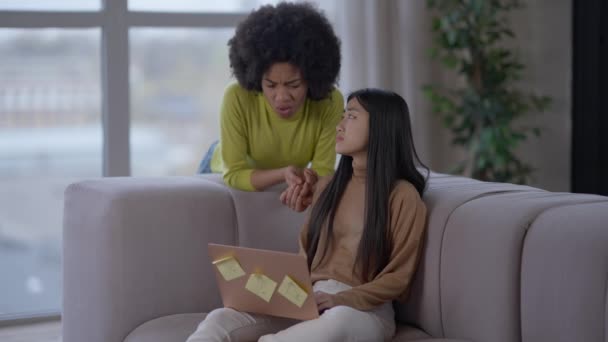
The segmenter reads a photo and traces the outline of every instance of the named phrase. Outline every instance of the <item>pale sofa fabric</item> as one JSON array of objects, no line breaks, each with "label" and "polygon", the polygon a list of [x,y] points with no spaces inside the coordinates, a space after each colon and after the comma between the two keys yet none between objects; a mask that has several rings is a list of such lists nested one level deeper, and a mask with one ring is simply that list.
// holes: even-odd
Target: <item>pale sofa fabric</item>
[{"label": "pale sofa fabric", "polygon": [[130,333],[124,341],[127,342],[148,342],[185,341],[195,329],[198,325],[206,316],[206,314],[198,313],[194,314],[177,314],[158,318],[146,322]]},{"label": "pale sofa fabric", "polygon": [[110,178],[83,182],[70,186],[66,191],[63,250],[64,276],[63,307],[63,341],[68,342],[103,342],[122,341],[134,328],[151,319],[178,313],[207,311],[222,305],[210,265],[207,261],[207,242],[234,243],[236,226],[232,198],[223,187],[196,177],[188,178]]},{"label": "pale sofa fabric", "polygon": [[522,254],[521,293],[522,334],[524,341],[550,341],[557,342],[580,341],[608,341],[608,203],[604,196],[590,203],[582,204],[567,204],[549,209],[540,214],[528,229]]},{"label": "pale sofa fabric", "polygon": [[593,196],[559,194],[544,192],[511,192],[475,199],[464,204],[450,217],[443,239],[440,277],[442,312],[442,321],[444,325],[444,333],[448,336],[457,336],[477,341],[488,341],[499,342],[516,341],[521,338],[520,328],[520,283],[521,255],[527,230],[531,223],[545,210],[566,204],[591,202],[597,199]]},{"label": "pale sofa fabric", "polygon": [[[429,210],[426,246],[408,303],[396,305],[399,324],[395,341],[453,342],[476,341],[482,342],[519,341],[532,342],[567,341],[605,341],[606,317],[606,273],[608,261],[608,197],[552,193],[524,186],[480,182],[460,177],[433,174],[424,199]],[[111,178],[83,182],[70,186],[66,192],[64,232],[64,341],[152,342],[185,340],[208,311],[221,305],[206,252],[206,242],[231,243],[253,247],[297,251],[297,234],[304,220],[304,214],[292,212],[278,203],[279,187],[260,193],[248,193],[226,188],[218,175],[157,178]]]},{"label": "pale sofa fabric", "polygon": [[441,291],[446,289],[441,280],[442,260],[442,249],[445,241],[444,236],[452,215],[461,207],[471,201],[478,200],[504,193],[528,191],[537,192],[543,191],[528,187],[509,184],[491,183],[484,183],[461,177],[457,177],[434,174],[429,183],[424,199],[429,213],[427,231],[427,236],[424,253],[413,285],[411,294],[406,304],[397,306],[397,317],[400,321],[414,324],[433,336],[445,336],[443,324],[449,324],[450,317],[441,316],[442,307],[441,302],[442,298]]},{"label": "pale sofa fabric", "polygon": [[[288,209],[279,200],[279,195],[284,186],[276,186],[264,192],[248,192],[226,187],[232,198],[234,204],[237,222],[237,240],[238,244],[245,247],[267,249],[290,252],[298,252],[298,234],[305,220],[306,213],[298,213]],[[224,184],[219,173],[200,176],[208,180],[223,185]]]},{"label": "pale sofa fabric", "polygon": [[[203,320],[206,314],[178,314],[176,315],[166,316],[146,322],[137,328],[126,337],[125,342],[155,342],[178,341],[185,341],[188,337],[195,329],[198,324]],[[454,339],[437,339],[433,338],[424,332],[414,327],[403,325],[399,325],[393,342],[412,342],[416,341],[423,342],[467,342],[466,340]]]}]

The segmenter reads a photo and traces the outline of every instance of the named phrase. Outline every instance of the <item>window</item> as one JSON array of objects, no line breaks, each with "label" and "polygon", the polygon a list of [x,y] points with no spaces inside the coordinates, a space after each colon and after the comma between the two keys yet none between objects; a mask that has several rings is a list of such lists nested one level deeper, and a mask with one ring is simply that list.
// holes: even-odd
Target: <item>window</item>
[{"label": "window", "polygon": [[[191,175],[211,142],[219,138],[219,107],[224,87],[231,81],[226,42],[234,32],[234,28],[254,7],[279,0],[238,0],[216,1],[181,0],[168,1],[156,0],[5,0],[0,3],[0,155],[0,320],[59,314],[61,299],[61,234],[64,190],[68,184],[84,179],[105,176],[154,175]],[[320,6],[330,18],[335,12],[335,1],[324,1]]]},{"label": "window", "polygon": [[81,178],[101,177],[102,139],[100,100],[100,29],[0,29],[0,80],[0,182],[0,270],[2,277],[0,284],[0,316],[10,314],[24,314],[57,311],[60,306],[61,280],[61,228],[64,190],[67,185]]},{"label": "window", "polygon": [[192,175],[210,144],[219,137],[219,110],[224,88],[233,81],[230,77],[227,42],[234,32],[233,28],[174,29],[135,28],[130,30],[130,38],[131,148],[131,167],[133,175]]}]

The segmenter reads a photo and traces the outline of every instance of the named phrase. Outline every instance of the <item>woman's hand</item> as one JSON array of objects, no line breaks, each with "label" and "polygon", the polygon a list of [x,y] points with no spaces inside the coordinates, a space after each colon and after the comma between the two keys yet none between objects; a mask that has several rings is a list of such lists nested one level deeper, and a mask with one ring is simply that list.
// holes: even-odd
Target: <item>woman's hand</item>
[{"label": "woman's hand", "polygon": [[319,291],[315,292],[314,291],[314,295],[317,306],[320,313],[335,306],[336,306],[336,304],[334,300],[334,295]]},{"label": "woman's hand", "polygon": [[307,183],[313,186],[317,183],[318,179],[318,174],[312,169],[307,168],[303,170],[304,178],[305,183]]},{"label": "woman's hand", "polygon": [[318,181],[318,177],[315,171],[311,169],[304,169],[303,173],[304,183],[300,184],[289,185],[287,189],[280,195],[280,199],[283,204],[288,206],[293,210],[299,212],[306,210],[311,205],[314,192],[314,187]]},{"label": "woman's hand", "polygon": [[283,169],[283,171],[284,179],[288,186],[298,185],[304,183],[304,175],[302,170],[294,166],[288,166]]},{"label": "woman's hand", "polygon": [[283,204],[286,205],[293,210],[298,212],[302,212],[308,208],[312,202],[312,192],[311,185],[305,183],[301,185],[290,186],[280,195],[280,199]]}]

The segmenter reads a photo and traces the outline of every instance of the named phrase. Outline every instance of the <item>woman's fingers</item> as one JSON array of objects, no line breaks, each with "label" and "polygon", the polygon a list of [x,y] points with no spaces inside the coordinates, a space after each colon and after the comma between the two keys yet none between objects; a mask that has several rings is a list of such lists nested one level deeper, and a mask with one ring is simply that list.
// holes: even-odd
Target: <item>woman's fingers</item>
[{"label": "woman's fingers", "polygon": [[288,196],[289,188],[287,188],[281,193],[280,198],[279,198],[282,204],[287,205],[288,201],[287,202]]},{"label": "woman's fingers", "polygon": [[314,293],[315,300],[318,308],[318,311],[321,312],[325,310],[330,308],[330,296],[326,293],[319,291]]},{"label": "woman's fingers", "polygon": [[306,183],[304,184],[303,184],[297,200],[297,206],[296,211],[300,212],[305,210],[312,202],[312,185]]},{"label": "woman's fingers", "polygon": [[315,291],[317,292],[314,292],[314,296],[316,304],[319,305],[323,302],[323,292],[319,291]]},{"label": "woman's fingers", "polygon": [[289,186],[298,185],[302,183],[302,178],[295,174],[289,174],[287,179],[286,181]]},{"label": "woman's fingers", "polygon": [[314,185],[317,181],[318,180],[318,176],[314,170],[310,169],[304,169],[304,175],[305,181],[306,183]]},{"label": "woman's fingers", "polygon": [[289,207],[294,210],[296,211],[298,198],[301,190],[301,186],[299,185],[295,185],[293,191],[291,195]]},{"label": "woman's fingers", "polygon": [[294,185],[290,186],[281,193],[280,198],[281,203],[288,206],[292,210],[300,212],[306,210],[312,203],[312,184],[305,183],[301,185]]},{"label": "woman's fingers", "polygon": [[285,169],[285,173],[284,174],[286,183],[290,186],[300,184],[304,181],[303,180],[300,174],[302,172],[294,166],[290,166]]},{"label": "woman's fingers", "polygon": [[304,211],[308,206],[309,205],[305,205],[302,195],[300,193],[300,197],[299,195],[298,198],[296,202],[296,206],[295,211],[300,212]]},{"label": "woman's fingers", "polygon": [[307,183],[306,183],[302,185],[302,189],[300,193],[300,197],[302,198],[306,197],[310,195],[312,191],[311,186],[311,184]]},{"label": "woman's fingers", "polygon": [[303,201],[303,205],[306,207],[310,206],[312,203],[312,196],[309,197],[304,199]]},{"label": "woman's fingers", "polygon": [[285,195],[283,200],[283,204],[285,205],[290,206],[292,197],[293,196],[294,186],[289,186],[284,192]]}]

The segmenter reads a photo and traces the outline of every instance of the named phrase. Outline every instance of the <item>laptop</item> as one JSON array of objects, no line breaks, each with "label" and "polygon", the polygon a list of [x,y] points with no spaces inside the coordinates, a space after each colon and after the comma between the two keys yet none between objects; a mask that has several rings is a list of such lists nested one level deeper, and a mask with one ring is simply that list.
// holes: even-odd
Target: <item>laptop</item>
[{"label": "laptop", "polygon": [[266,250],[208,243],[208,253],[212,263],[224,307],[228,307],[240,311],[303,320],[311,320],[319,317],[318,308],[314,298],[313,289],[305,255]]}]

